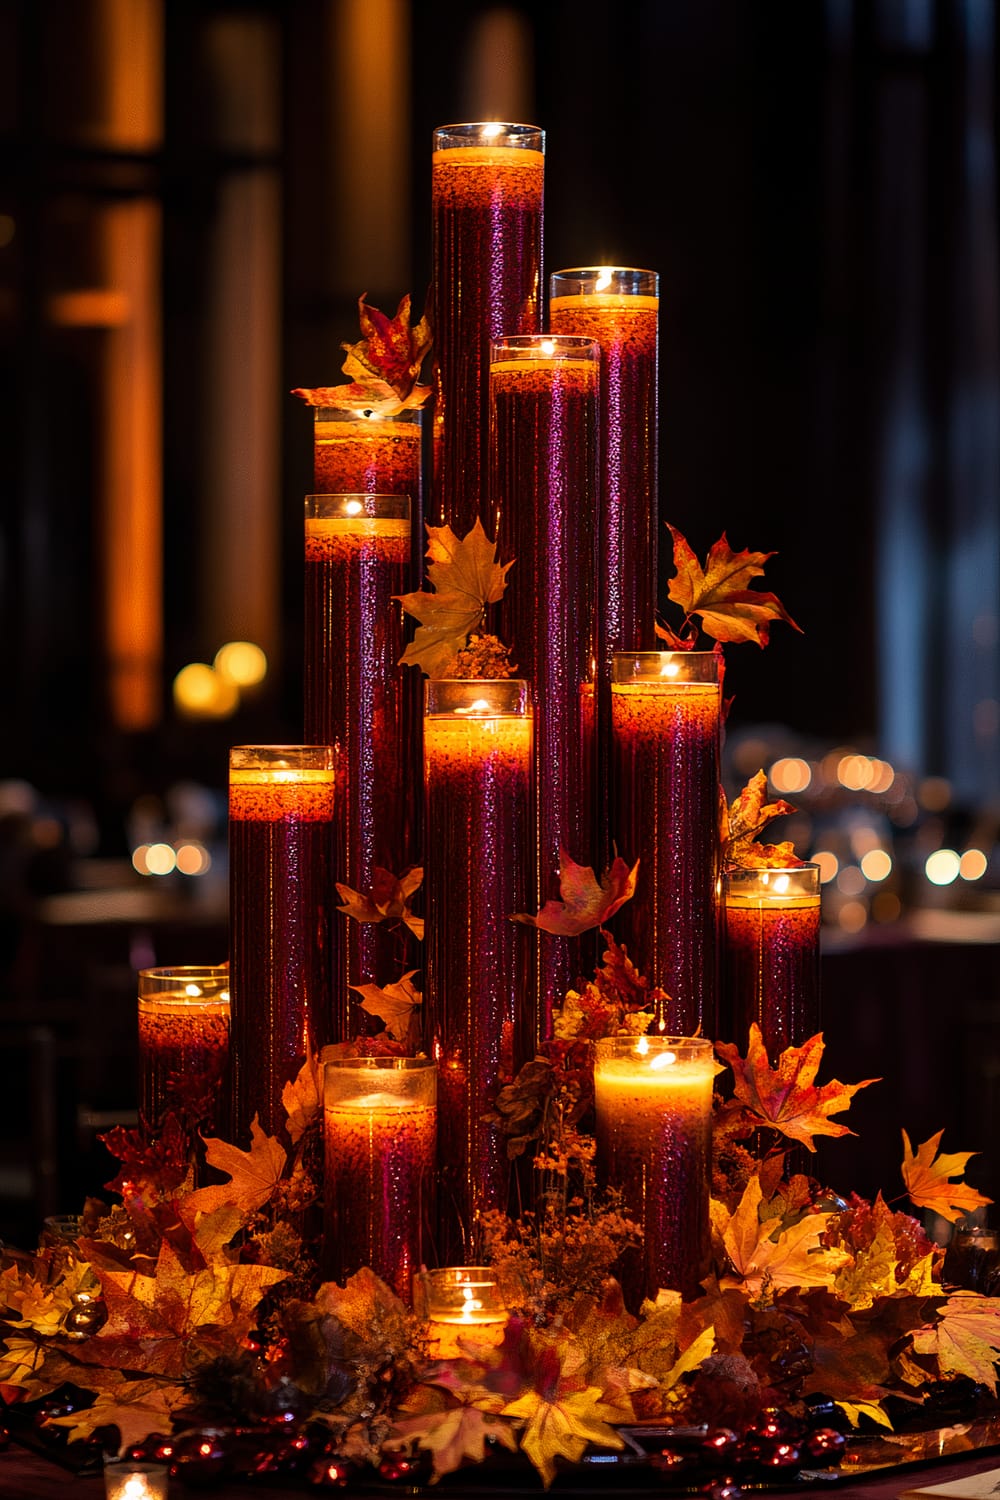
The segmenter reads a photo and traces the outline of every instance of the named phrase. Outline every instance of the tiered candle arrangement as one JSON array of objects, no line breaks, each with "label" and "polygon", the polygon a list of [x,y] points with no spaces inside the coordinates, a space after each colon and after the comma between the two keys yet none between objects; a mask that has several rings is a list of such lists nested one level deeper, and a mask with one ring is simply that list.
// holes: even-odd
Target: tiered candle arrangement
[{"label": "tiered candle arrangement", "polygon": [[[911,1213],[839,1194],[801,1168],[865,1083],[819,1083],[816,871],[760,834],[789,804],[768,801],[763,771],[728,805],[719,788],[723,650],[793,622],[776,597],[755,586],[771,554],[733,550],[723,533],[702,562],[672,527],[674,575],[655,615],[656,275],[614,267],[556,273],[550,328],[540,308],[543,138],[538,127],[484,122],[434,132],[434,326],[410,323],[408,297],[390,320],[360,299],[362,341],[347,348],[344,385],[298,392],[315,408],[316,491],[306,508],[305,745],[233,747],[230,778],[230,1030],[227,1138],[206,1135],[176,1085],[221,1053],[222,989],[144,991],[140,1004],[141,1126],[102,1137],[122,1167],[108,1187],[121,1203],[89,1201],[79,1221],[0,1271],[0,1392],[20,1398],[33,1430],[62,1430],[88,1453],[114,1431],[122,1458],[165,1463],[193,1484],[231,1474],[276,1475],[321,1489],[395,1483],[416,1489],[467,1463],[532,1466],[546,1487],[569,1467],[585,1486],[587,1449],[644,1452],[656,1484],[725,1494],[838,1463],[849,1424],[912,1422],[916,1406],[966,1435],[985,1410],[999,1435],[1000,1309],[977,1289],[948,1281],[943,1257]],[[991,1201],[961,1180],[970,1153],[939,1153],[941,1132],[913,1147],[904,1131],[902,1177],[910,1206],[956,1220]],[[416,469],[414,435],[432,386],[417,384],[426,358],[434,365],[429,455]],[[434,520],[414,539],[427,472]],[[406,716],[423,674],[424,715]]]}]

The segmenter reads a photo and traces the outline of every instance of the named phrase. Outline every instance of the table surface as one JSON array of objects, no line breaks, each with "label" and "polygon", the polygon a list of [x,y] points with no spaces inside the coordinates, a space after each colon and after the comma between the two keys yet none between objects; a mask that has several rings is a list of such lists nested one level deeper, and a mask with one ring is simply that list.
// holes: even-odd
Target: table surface
[{"label": "table surface", "polygon": [[[1000,1452],[995,1450],[899,1467],[887,1473],[871,1472],[852,1478],[841,1475],[836,1482],[814,1481],[780,1490],[757,1491],[748,1489],[748,1494],[834,1494],[844,1500],[894,1500],[903,1492],[921,1486],[937,1485],[1000,1468]],[[102,1475],[79,1477],[13,1442],[0,1455],[0,1497],[4,1500],[67,1500],[103,1500],[105,1493]],[[302,1500],[306,1495],[325,1493],[300,1484],[288,1487],[248,1482],[234,1482],[208,1492],[218,1500]],[[518,1491],[504,1491],[498,1487],[466,1492],[481,1497],[488,1494],[491,1500],[507,1500]],[[170,1487],[171,1500],[178,1500],[201,1493],[173,1480]],[[462,1489],[454,1481],[440,1487],[439,1493],[462,1500]],[[591,1492],[605,1496],[612,1492],[612,1483],[605,1482]],[[540,1485],[519,1493],[542,1495]],[[393,1491],[388,1485],[378,1493],[389,1497]],[[558,1480],[551,1493],[557,1497],[561,1490]],[[632,1497],[648,1492],[632,1487]],[[601,1478],[608,1482],[612,1477],[604,1470]],[[411,1493],[400,1488],[399,1495]],[[569,1492],[580,1496],[580,1489]]]}]

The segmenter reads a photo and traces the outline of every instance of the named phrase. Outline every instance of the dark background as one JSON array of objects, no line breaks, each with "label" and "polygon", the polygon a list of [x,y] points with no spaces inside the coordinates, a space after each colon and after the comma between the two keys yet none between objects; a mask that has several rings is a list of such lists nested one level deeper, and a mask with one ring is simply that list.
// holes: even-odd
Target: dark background
[{"label": "dark background", "polygon": [[[229,744],[300,738],[301,498],[311,488],[311,420],[289,389],[338,382],[341,341],[355,337],[359,292],[387,311],[409,290],[419,312],[430,275],[430,133],[442,122],[507,115],[511,97],[546,131],[545,268],[624,262],[660,272],[660,509],[702,556],[723,530],[734,547],[776,552],[765,577],[805,633],[777,624],[766,652],[745,645],[727,655],[731,742],[753,736],[808,756],[847,746],[890,758],[920,785],[937,777],[948,812],[926,835],[958,846],[971,827],[994,850],[1000,806],[1000,406],[996,168],[998,43],[991,0],[635,0],[616,9],[584,0],[496,6],[473,0],[389,4],[394,30],[341,57],[342,0],[167,0],[161,10],[162,128],[153,143],[124,146],[91,127],[111,78],[128,74],[127,48],[109,69],[109,36],[134,0],[0,0],[0,413],[3,461],[0,566],[2,824],[21,803],[70,830],[64,843],[3,846],[4,1003],[12,1015],[8,1078],[29,1079],[21,1117],[46,1090],[65,1093],[83,1171],[102,1120],[127,1110],[135,968],[140,961],[217,961],[225,927],[191,899],[159,920],[24,934],[33,900],[73,887],[75,857],[113,860],[131,852],[135,803],[186,780],[221,794]],[[272,674],[222,723],[179,719],[169,697],[174,673],[220,645],[200,540],[214,504],[210,457],[219,415],[241,411],[241,379],[214,390],[210,328],[232,272],[211,253],[227,186],[257,173],[274,187],[276,345],[262,374],[277,445],[273,476],[277,602]],[[108,648],[102,632],[102,385],[107,333],[62,326],[51,315],[52,295],[99,281],[101,210],[137,198],[159,206],[164,594],[158,712],[144,729],[123,728],[110,710]],[[933,962],[829,967],[825,992],[850,1023],[828,1014],[832,1059],[843,1078],[888,1074],[905,1054],[908,1080],[883,1105],[893,1161],[903,1102],[915,1142],[953,1119],[981,1135],[944,1140],[945,1149],[988,1148],[993,1111],[997,949],[939,943]],[[382,217],[344,192],[344,169],[391,118],[407,158],[388,247]],[[240,120],[240,54],[219,46],[244,32],[255,37],[272,124]],[[501,11],[519,49],[471,72],[478,29]],[[883,1166],[848,1155],[860,1190],[874,1190]],[[64,1151],[43,1192],[75,1190]],[[882,1126],[873,1088],[855,1108]],[[375,269],[370,283],[353,270],[368,244]],[[48,1040],[26,1033],[25,1012],[37,1015]]]}]

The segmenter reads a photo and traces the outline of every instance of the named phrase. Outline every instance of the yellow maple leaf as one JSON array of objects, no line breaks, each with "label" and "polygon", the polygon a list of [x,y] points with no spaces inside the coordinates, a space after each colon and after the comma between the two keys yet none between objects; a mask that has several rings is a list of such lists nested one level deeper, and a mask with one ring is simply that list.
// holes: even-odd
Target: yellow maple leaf
[{"label": "yellow maple leaf", "polygon": [[397,981],[387,984],[384,988],[372,983],[350,986],[364,997],[359,1008],[384,1021],[388,1035],[395,1040],[404,1041],[408,1036],[413,1018],[414,1009],[422,1004],[422,995],[411,982],[416,970],[411,970],[401,975]]},{"label": "yellow maple leaf", "polygon": [[421,622],[399,662],[419,666],[430,678],[442,675],[458,651],[464,648],[471,632],[481,623],[487,604],[497,602],[503,595],[507,572],[513,563],[499,564],[495,561],[496,544],[489,541],[479,519],[461,540],[449,526],[428,526],[427,576],[435,591],[420,590],[396,597],[406,612]]},{"label": "yellow maple leaf", "polygon": [[251,1127],[251,1147],[248,1152],[226,1141],[216,1138],[205,1138],[207,1164],[229,1174],[229,1183],[212,1184],[187,1195],[184,1205],[185,1214],[212,1213],[220,1207],[233,1205],[249,1216],[270,1200],[281,1178],[287,1159],[285,1150],[276,1139],[265,1134],[255,1114]]},{"label": "yellow maple leaf", "polygon": [[901,1170],[910,1200],[916,1207],[930,1208],[953,1223],[974,1208],[991,1204],[993,1200],[962,1182],[950,1182],[950,1178],[958,1177],[965,1172],[969,1160],[976,1152],[937,1153],[943,1130],[922,1143],[914,1155],[908,1133],[903,1129],[904,1158]]},{"label": "yellow maple leaf", "polygon": [[917,1331],[913,1338],[913,1348],[918,1353],[937,1357],[941,1374],[961,1374],[985,1385],[995,1394],[997,1389],[996,1363],[1000,1356],[1000,1298],[984,1297],[972,1292],[962,1292],[951,1295],[940,1309],[938,1322]]},{"label": "yellow maple leaf", "polygon": [[[765,1280],[774,1288],[831,1286],[837,1273],[849,1258],[845,1250],[821,1246],[821,1242],[832,1216],[824,1213],[806,1214],[787,1229],[775,1235],[776,1221],[760,1222],[759,1213],[762,1195],[759,1177],[755,1175],[749,1182],[723,1236],[726,1251],[734,1269],[752,1296],[759,1295]],[[732,1284],[727,1277],[722,1285]]]},{"label": "yellow maple leaf", "polygon": [[517,1451],[517,1439],[510,1423],[470,1405],[461,1406],[404,1419],[394,1424],[393,1435],[406,1438],[432,1455],[434,1481],[462,1466],[466,1461],[476,1464],[484,1462],[486,1439],[499,1443],[511,1451]]},{"label": "yellow maple leaf", "polygon": [[293,1146],[297,1144],[307,1130],[318,1118],[322,1109],[323,1072],[321,1058],[312,1048],[307,1037],[307,1051],[306,1056],[295,1079],[285,1083],[282,1092],[282,1105],[286,1113],[288,1134]]},{"label": "yellow maple leaf", "polygon": [[858,1428],[859,1419],[862,1415],[893,1431],[891,1420],[884,1410],[880,1403],[868,1401],[838,1401],[834,1403],[843,1410],[853,1428]]},{"label": "yellow maple leaf", "polygon": [[119,1430],[119,1453],[128,1446],[142,1441],[152,1433],[170,1431],[173,1409],[187,1398],[184,1386],[153,1380],[132,1380],[121,1375],[113,1388],[102,1390],[90,1407],[72,1414],[48,1419],[46,1426],[67,1428],[69,1442],[88,1438],[100,1428],[113,1425]]},{"label": "yellow maple leaf", "polygon": [[602,1404],[600,1387],[589,1386],[563,1395],[556,1391],[551,1400],[536,1390],[530,1391],[503,1407],[502,1415],[524,1419],[525,1425],[521,1435],[520,1446],[539,1473],[547,1489],[557,1475],[556,1459],[561,1456],[573,1463],[578,1463],[589,1444],[620,1450],[624,1447],[623,1439],[606,1420],[606,1416],[616,1417],[618,1413]]}]

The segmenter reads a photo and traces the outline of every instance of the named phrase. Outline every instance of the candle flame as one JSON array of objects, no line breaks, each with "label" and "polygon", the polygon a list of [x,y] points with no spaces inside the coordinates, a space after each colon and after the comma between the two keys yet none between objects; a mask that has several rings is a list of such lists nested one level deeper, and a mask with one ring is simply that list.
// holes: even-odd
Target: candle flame
[{"label": "candle flame", "polygon": [[464,1285],[462,1289],[463,1296],[462,1321],[468,1322],[472,1320],[471,1315],[482,1310],[483,1305],[481,1300],[477,1299],[471,1286]]},{"label": "candle flame", "polygon": [[773,883],[773,889],[778,894],[785,894],[789,888],[790,880],[788,874],[782,874],[777,876]]},{"label": "candle flame", "polygon": [[481,134],[484,139],[494,139],[503,133],[503,125],[498,122],[489,122],[483,126]]},{"label": "candle flame", "polygon": [[201,996],[202,992],[200,987],[194,983],[188,983],[185,987],[185,993],[188,997],[197,998]]},{"label": "candle flame", "polygon": [[676,1056],[673,1052],[668,1051],[656,1055],[651,1060],[649,1065],[651,1069],[660,1070],[673,1064],[677,1061]]},{"label": "candle flame", "polygon": [[355,499],[347,502],[344,507],[345,514],[349,516],[358,516],[363,510],[363,503],[359,500]]},{"label": "candle flame", "polygon": [[542,341],[540,346],[543,353],[547,356],[552,356],[555,352],[555,343],[552,339],[547,339]]},{"label": "candle flame", "polygon": [[640,1055],[645,1056],[649,1050],[649,1044],[647,1036],[643,1035],[638,1039],[636,1050]]},{"label": "candle flame", "polygon": [[594,291],[599,292],[606,290],[612,284],[612,268],[608,267],[598,267],[599,274],[595,283]]},{"label": "candle flame", "polygon": [[662,667],[660,673],[661,677],[673,677],[677,676],[680,670],[679,664],[672,660],[665,663]]}]

